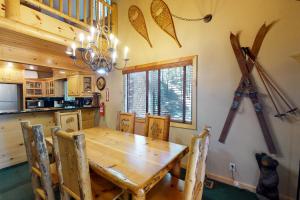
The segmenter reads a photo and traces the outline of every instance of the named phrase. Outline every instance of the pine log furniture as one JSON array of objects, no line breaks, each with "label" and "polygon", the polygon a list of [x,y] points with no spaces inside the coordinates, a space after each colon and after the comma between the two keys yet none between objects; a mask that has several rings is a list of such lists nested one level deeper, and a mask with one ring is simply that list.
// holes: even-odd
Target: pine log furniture
[{"label": "pine log furniture", "polygon": [[185,181],[173,177],[169,174],[154,187],[147,195],[147,199],[152,200],[202,200],[203,189],[205,176],[206,163],[206,159],[208,151],[209,139],[209,129],[205,128],[201,133],[201,134],[193,136],[190,147],[190,151],[187,166],[187,171]]},{"label": "pine log furniture", "polygon": [[[160,140],[156,140],[135,134],[126,133],[106,128],[94,127],[96,128],[86,129],[80,131],[85,134],[87,155],[90,166],[96,173],[131,193],[134,200],[144,200],[146,197],[146,193],[150,191],[169,171],[173,169],[176,165],[188,152],[188,148],[186,146]],[[47,137],[46,140],[52,145],[52,138]]]},{"label": "pine log furniture", "polygon": [[117,130],[118,130],[122,132],[134,133],[135,129],[135,122],[136,114],[134,113],[128,113],[118,112],[117,126]]},{"label": "pine log furniture", "polygon": [[52,134],[56,163],[58,171],[59,183],[60,183],[61,199],[69,199],[71,197],[77,200],[110,200],[117,199],[122,193],[122,189],[116,186],[110,182],[100,177],[94,173],[90,173],[86,150],[85,135],[80,132],[72,133],[68,133],[62,130],[58,127],[52,129]]},{"label": "pine log furniture", "polygon": [[169,136],[170,120],[170,116],[153,116],[149,114],[146,115],[145,126],[145,134],[146,136],[154,139],[158,139],[162,140],[167,141],[169,140]]},{"label": "pine log furniture", "polygon": [[80,110],[73,112],[56,112],[55,114],[55,118],[56,126],[60,126],[62,130],[66,131],[67,132],[73,132],[77,131],[82,130],[82,115]]},{"label": "pine log furniture", "polygon": [[56,187],[58,184],[58,178],[55,164],[50,164],[49,158],[44,136],[43,127],[42,125],[30,125],[30,122],[24,120],[21,124],[24,140],[28,162],[31,174],[32,185],[33,189],[36,199],[53,200],[55,199],[54,194],[53,187]]}]

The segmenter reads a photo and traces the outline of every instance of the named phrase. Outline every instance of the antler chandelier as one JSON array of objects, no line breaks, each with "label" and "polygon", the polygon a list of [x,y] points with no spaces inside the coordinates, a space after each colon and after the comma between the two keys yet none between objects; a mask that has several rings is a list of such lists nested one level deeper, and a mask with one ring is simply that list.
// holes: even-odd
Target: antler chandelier
[{"label": "antler chandelier", "polygon": [[[106,26],[101,26],[98,24],[96,28],[92,26],[90,29],[90,32],[88,36],[85,36],[82,32],[79,36],[80,47],[77,47],[75,42],[69,47],[66,52],[74,62],[75,65],[78,58],[77,57],[77,52],[79,52],[80,57],[85,64],[89,66],[92,70],[97,72],[100,74],[105,74],[109,72],[114,68],[120,70],[123,68],[119,68],[117,63],[118,51],[117,49],[119,41],[113,34],[109,34],[109,28]],[[124,57],[123,59],[125,63],[124,68],[129,60],[128,55],[129,49],[126,45],[124,48]]]}]

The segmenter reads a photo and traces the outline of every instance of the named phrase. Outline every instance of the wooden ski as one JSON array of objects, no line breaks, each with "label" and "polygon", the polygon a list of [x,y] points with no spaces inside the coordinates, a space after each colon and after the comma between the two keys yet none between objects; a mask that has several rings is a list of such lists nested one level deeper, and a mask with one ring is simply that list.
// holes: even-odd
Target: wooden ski
[{"label": "wooden ski", "polygon": [[[242,73],[243,74],[241,82],[237,90],[236,91],[234,99],[229,114],[227,118],[219,140],[220,142],[224,143],[229,132],[232,122],[241,102],[244,90],[248,89],[250,99],[254,106],[263,134],[265,140],[269,150],[271,154],[276,154],[276,149],[266,122],[264,117],[261,103],[259,101],[256,88],[252,85],[252,77],[251,72],[254,65],[249,61],[251,60],[246,58],[246,50],[244,53],[241,47],[237,36],[231,34],[230,38],[232,46]],[[261,46],[263,40],[269,28],[267,26],[263,25],[260,30],[255,40],[253,47],[254,51],[251,55],[251,59],[255,59],[258,53]]]},{"label": "wooden ski", "polygon": [[[242,77],[238,87],[235,92],[235,94],[233,102],[231,106],[231,108],[227,117],[223,128],[220,136],[219,140],[221,143],[225,143],[227,137],[232,124],[234,118],[241,102],[244,90],[244,81],[243,77]],[[267,26],[265,25],[267,24],[263,24],[257,34],[253,45],[252,48],[253,55],[256,57],[257,56],[262,45],[264,39],[267,33],[270,29],[273,24],[273,23]],[[254,65],[249,64],[248,66],[252,66],[251,69],[247,69],[251,72]]]}]

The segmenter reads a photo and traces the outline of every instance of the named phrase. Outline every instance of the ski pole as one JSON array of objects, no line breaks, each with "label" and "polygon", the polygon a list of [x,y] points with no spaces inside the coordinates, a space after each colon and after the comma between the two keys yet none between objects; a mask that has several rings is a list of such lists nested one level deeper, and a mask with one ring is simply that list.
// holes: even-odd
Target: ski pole
[{"label": "ski pole", "polygon": [[262,74],[265,78],[268,83],[274,90],[282,100],[287,106],[289,109],[290,110],[285,113],[296,113],[294,112],[298,110],[298,108],[294,107],[293,109],[292,105],[290,105],[286,99],[280,92],[278,88],[273,84],[268,76],[268,75],[262,67],[258,62],[254,62],[258,69],[261,70]]},{"label": "ski pole", "polygon": [[259,75],[266,90],[276,110],[277,114],[276,113],[275,117],[279,117],[280,118],[286,116],[286,114],[285,113],[281,113],[278,108],[272,95],[264,79],[261,71],[257,68],[257,71]]}]

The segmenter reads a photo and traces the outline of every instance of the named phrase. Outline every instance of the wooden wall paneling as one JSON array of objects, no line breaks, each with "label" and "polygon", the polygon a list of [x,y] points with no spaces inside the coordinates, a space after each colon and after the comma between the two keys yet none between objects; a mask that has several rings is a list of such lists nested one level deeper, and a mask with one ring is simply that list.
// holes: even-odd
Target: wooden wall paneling
[{"label": "wooden wall paneling", "polygon": [[94,1],[93,0],[89,0],[89,5],[90,9],[89,7],[90,15],[89,14],[90,21],[90,25],[93,25],[94,15],[94,11],[95,13],[94,9],[95,9],[94,5]]},{"label": "wooden wall paneling", "polygon": [[87,23],[87,0],[83,0],[83,19],[84,23]]},{"label": "wooden wall paneling", "polygon": [[[21,5],[20,20],[20,22],[35,28],[37,28],[48,32],[70,40],[73,40],[77,37],[79,33],[84,32],[85,34],[89,34],[88,33],[82,30],[52,17],[44,14],[32,9],[25,6]],[[71,41],[68,43],[63,44],[65,45],[70,45]]]},{"label": "wooden wall paneling", "polygon": [[[46,137],[51,135],[51,128],[55,126],[54,112],[46,112],[42,113],[41,112],[37,113],[32,113],[8,115],[0,115],[0,169],[17,164],[23,162],[27,160],[25,151],[23,138],[20,123],[22,121],[29,121],[33,124],[42,124],[44,128],[44,132]],[[96,109],[82,109],[82,119],[83,117],[82,124],[83,128],[91,128],[98,124],[95,120],[97,111]]]},{"label": "wooden wall paneling", "polygon": [[5,17],[9,18],[10,19],[16,20],[20,18],[20,0],[5,0]]},{"label": "wooden wall paneling", "polygon": [[40,52],[37,50],[28,49],[24,50],[24,48],[15,47],[6,45],[5,44],[1,44],[1,40],[0,43],[0,60],[20,63],[24,63],[28,64],[37,65],[54,68],[60,69],[73,70],[82,71],[86,71],[91,72],[91,71],[88,67],[84,66],[79,68],[73,64],[71,59],[66,56],[62,53],[62,55],[55,55],[53,54]]},{"label": "wooden wall paneling", "polygon": [[[16,83],[23,84],[24,78],[24,70],[15,68],[10,68],[1,65],[2,63],[0,62],[0,82],[7,83]],[[3,64],[3,65],[7,65],[5,64],[7,63]]]},{"label": "wooden wall paneling", "polygon": [[5,17],[5,0],[0,0],[0,17]]},{"label": "wooden wall paneling", "polygon": [[112,17],[111,21],[112,27],[112,32],[114,35],[118,35],[118,8],[116,3],[112,3]]},{"label": "wooden wall paneling", "polygon": [[0,33],[5,33],[6,30],[15,31],[16,31],[23,34],[38,38],[41,38],[47,41],[50,41],[59,44],[66,45],[70,45],[73,41],[73,40],[59,36],[60,35],[53,34],[47,31],[39,29],[35,27],[29,26],[26,24],[11,20],[8,19],[3,17],[0,17],[0,28],[4,30],[5,31]]}]

